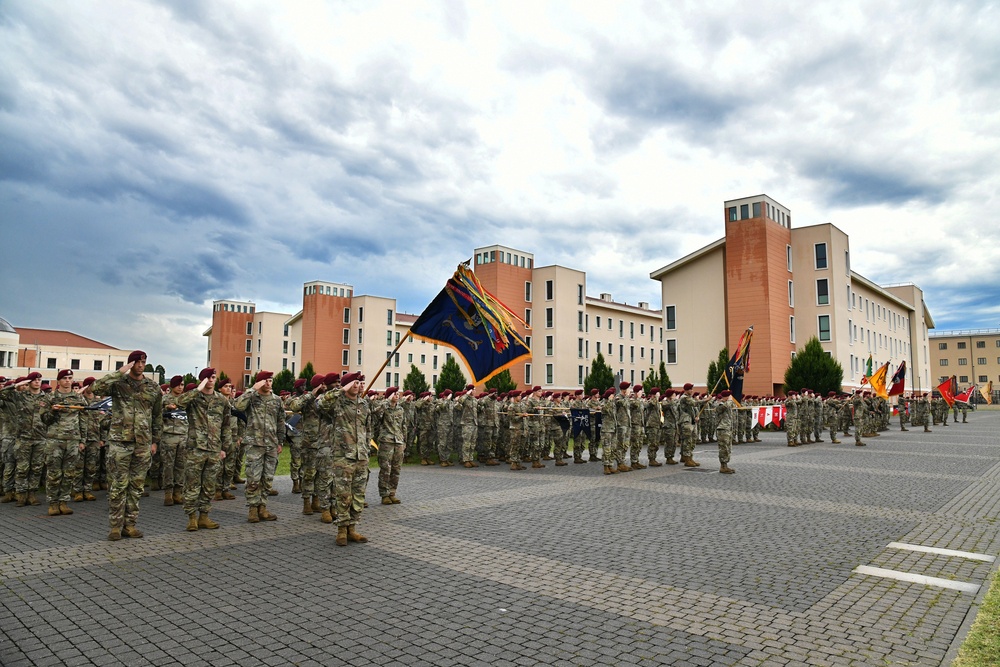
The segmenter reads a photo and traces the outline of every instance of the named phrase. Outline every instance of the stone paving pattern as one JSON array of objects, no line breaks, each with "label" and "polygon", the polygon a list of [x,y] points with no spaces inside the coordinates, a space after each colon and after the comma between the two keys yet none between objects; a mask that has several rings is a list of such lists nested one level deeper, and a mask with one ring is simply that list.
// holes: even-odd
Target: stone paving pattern
[{"label": "stone paving pattern", "polygon": [[96,502],[71,504],[74,516],[48,518],[44,504],[30,509],[0,504],[0,665],[184,665],[311,665],[941,665],[961,640],[978,598],[974,594],[853,573],[863,564],[976,584],[986,583],[997,564],[888,547],[893,541],[996,555],[1000,549],[1000,410],[970,413],[970,423],[906,433],[890,430],[864,448],[826,443],[787,449],[783,434],[763,433],[764,442],[734,447],[734,476],[718,475],[714,445],[698,446],[699,471],[669,466],[604,477],[598,463],[513,472],[503,468],[404,467],[400,488],[403,505],[381,506],[371,479],[370,500],[359,529],[372,541],[338,549],[333,528],[301,514],[301,496],[291,495],[288,477],[276,482],[281,494],[268,503],[278,522],[248,525],[243,500],[214,503],[212,515],[223,528],[187,534],[182,510],[163,506],[161,493],[142,500],[139,524],[146,538],[107,543],[106,492]]}]

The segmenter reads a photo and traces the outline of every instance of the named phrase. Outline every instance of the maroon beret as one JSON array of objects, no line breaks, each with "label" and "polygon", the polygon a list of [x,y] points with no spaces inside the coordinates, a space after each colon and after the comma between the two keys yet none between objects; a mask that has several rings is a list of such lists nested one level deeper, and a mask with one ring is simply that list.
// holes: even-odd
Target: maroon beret
[{"label": "maroon beret", "polygon": [[128,363],[133,363],[147,357],[146,353],[140,350],[134,350],[128,357]]},{"label": "maroon beret", "polygon": [[24,379],[31,381],[31,380],[40,379],[42,378],[42,374],[39,372],[30,372]]},{"label": "maroon beret", "polygon": [[720,392],[718,393],[719,397],[723,397],[723,398],[731,396],[731,391],[727,389]]},{"label": "maroon beret", "polygon": [[660,392],[660,388],[658,387],[652,387],[649,392],[651,394],[655,394]]},{"label": "maroon beret", "polygon": [[384,395],[387,399],[388,398],[398,391],[400,389],[397,387],[390,387],[385,390]]},{"label": "maroon beret", "polygon": [[165,383],[160,385],[160,389],[163,390],[168,390],[170,387],[169,383]]},{"label": "maroon beret", "polygon": [[340,381],[341,386],[346,386],[352,382],[359,381],[363,379],[362,373],[358,372],[351,372],[341,376]]},{"label": "maroon beret", "polygon": [[185,391],[190,391],[196,388],[197,388],[197,384],[192,382],[185,385]]},{"label": "maroon beret", "polygon": [[273,378],[273,372],[264,370],[266,371],[261,371],[257,374],[256,379],[257,382]]},{"label": "maroon beret", "polygon": [[312,388],[317,388],[324,383],[325,375],[315,374],[311,379],[310,383]]},{"label": "maroon beret", "polygon": [[685,383],[683,386],[684,391],[692,390],[694,386],[692,383]]},{"label": "maroon beret", "polygon": [[174,375],[171,379],[169,384],[171,388],[182,385],[183,383],[183,377],[180,375]]},{"label": "maroon beret", "polygon": [[424,391],[419,394],[419,398],[425,398],[431,396],[432,396],[432,392],[428,391]]},{"label": "maroon beret", "polygon": [[619,385],[619,389],[623,390],[628,388],[630,386],[630,382],[626,381],[622,381]]},{"label": "maroon beret", "polygon": [[210,367],[205,367],[199,374],[199,381],[203,380],[210,377],[216,373],[215,369]]},{"label": "maroon beret", "polygon": [[66,377],[73,377],[73,372],[69,369],[63,369],[58,372],[57,376],[57,380],[60,380]]},{"label": "maroon beret", "polygon": [[332,386],[340,383],[341,378],[339,373],[332,372],[324,376],[323,380],[323,384],[328,386]]},{"label": "maroon beret", "polygon": [[303,377],[298,379],[297,378],[293,384],[293,387],[297,389],[305,386],[306,381]]}]

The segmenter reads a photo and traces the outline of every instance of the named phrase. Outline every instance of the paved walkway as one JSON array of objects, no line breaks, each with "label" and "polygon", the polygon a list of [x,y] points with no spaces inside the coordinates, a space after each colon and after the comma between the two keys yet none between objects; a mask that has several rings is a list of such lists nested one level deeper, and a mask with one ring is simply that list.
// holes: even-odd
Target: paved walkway
[{"label": "paved walkway", "polygon": [[[698,447],[699,472],[668,466],[603,477],[598,463],[513,472],[503,468],[404,468],[400,492],[403,505],[381,506],[371,479],[372,502],[360,527],[371,543],[336,548],[334,529],[301,514],[301,503],[284,477],[270,507],[279,521],[250,525],[241,500],[215,504],[220,530],[186,533],[182,509],[163,506],[159,492],[143,500],[139,524],[146,538],[108,543],[105,494],[96,502],[72,504],[74,516],[48,518],[44,508],[0,507],[0,665],[171,665],[196,666],[315,665],[940,665],[963,636],[1000,547],[1000,411],[971,413],[969,423],[934,429],[933,433],[888,431],[864,448],[826,443],[787,449],[782,434],[764,434],[764,442],[734,448],[734,476],[719,475],[713,446]],[[916,583],[884,575],[933,577]],[[928,547],[968,553],[929,552]]]}]

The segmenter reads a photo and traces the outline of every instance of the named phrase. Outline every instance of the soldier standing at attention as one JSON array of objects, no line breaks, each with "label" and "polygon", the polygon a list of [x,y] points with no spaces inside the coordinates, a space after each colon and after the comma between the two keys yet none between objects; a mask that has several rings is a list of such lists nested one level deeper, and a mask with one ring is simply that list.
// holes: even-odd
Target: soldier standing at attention
[{"label": "soldier standing at attention", "polygon": [[15,416],[14,423],[15,438],[14,451],[16,507],[39,504],[35,496],[41,480],[41,472],[44,462],[44,441],[47,430],[46,426],[41,420],[41,407],[45,402],[45,397],[41,390],[41,373],[33,372],[1,391],[0,396],[12,409]]},{"label": "soldier standing at attention", "polygon": [[93,383],[92,387],[95,395],[112,397],[112,410],[107,449],[107,475],[109,486],[108,498],[110,531],[108,537],[109,541],[117,541],[123,536],[131,538],[142,538],[144,534],[135,527],[139,510],[139,502],[152,455],[157,449],[162,434],[162,394],[158,385],[143,375],[147,358],[145,352],[136,349],[129,355],[127,364]]},{"label": "soldier standing at attention", "polygon": [[855,429],[855,446],[865,446],[861,439],[867,414],[867,407],[860,390],[856,390],[850,401],[853,412],[853,421]]},{"label": "soldier standing at attention", "polygon": [[[78,468],[73,498],[74,502],[87,501],[96,501],[96,496],[92,493],[99,488],[97,477],[100,459],[100,453],[103,449],[104,445],[101,426],[102,414],[98,409],[83,410],[79,418],[83,421],[86,434],[84,451],[82,451],[77,464]],[[97,400],[90,387],[96,379],[88,376],[82,383],[82,394],[88,405],[92,405]]]},{"label": "soldier standing at attention", "polygon": [[368,542],[367,538],[356,531],[356,525],[364,508],[366,483],[368,479],[369,443],[372,437],[372,420],[370,403],[363,395],[364,376],[357,371],[341,376],[341,392],[327,392],[317,403],[318,412],[332,417],[332,444],[335,514],[338,530],[336,541],[337,546],[346,546],[348,541],[361,543]]},{"label": "soldier standing at attention", "polygon": [[678,420],[681,451],[681,462],[687,467],[697,467],[701,465],[692,458],[695,447],[696,429],[699,418],[698,413],[699,409],[697,401],[693,397],[693,383],[686,383],[683,388],[683,393],[678,402]]},{"label": "soldier standing at attention", "polygon": [[177,399],[183,394],[185,389],[182,376],[176,374],[170,380],[168,393],[163,397],[163,429],[159,451],[162,468],[162,487],[164,491],[164,506],[170,506],[183,503],[183,490],[185,481],[184,470],[184,459],[187,448],[188,422],[184,410],[177,405]]},{"label": "soldier standing at attention", "polygon": [[228,445],[224,449],[226,455],[219,467],[219,476],[216,488],[215,500],[234,500],[235,496],[229,491],[236,488],[235,480],[239,472],[237,465],[239,461],[238,453],[243,430],[243,422],[232,412],[234,404],[233,393],[233,384],[227,379],[221,386],[217,386],[217,390],[229,403],[231,412],[230,425],[230,437]]},{"label": "soldier standing at attention", "polygon": [[458,400],[455,406],[454,422],[458,426],[460,435],[459,447],[461,462],[465,468],[471,468],[478,467],[478,463],[474,459],[478,426],[478,404],[474,395],[474,385],[469,384],[462,395]]},{"label": "soldier standing at attention", "polygon": [[247,425],[244,437],[247,446],[246,457],[246,478],[245,495],[248,508],[248,522],[273,521],[278,518],[267,510],[266,501],[272,486],[277,459],[281,452],[285,431],[285,416],[283,403],[273,392],[273,373],[269,371],[259,371],[256,383],[237,400],[235,407],[246,414]]},{"label": "soldier standing at attention", "polygon": [[315,374],[310,380],[311,390],[293,398],[288,405],[289,410],[301,415],[299,426],[301,433],[301,461],[299,489],[302,495],[304,515],[312,515],[320,506],[319,496],[316,492],[316,465],[320,423],[320,417],[316,410],[316,399],[327,389],[324,383],[325,375]]},{"label": "soldier standing at attention", "polygon": [[226,450],[231,448],[231,407],[227,397],[214,390],[217,376],[214,368],[204,368],[199,375],[199,384],[194,390],[187,392],[176,398],[177,405],[185,410],[189,426],[189,437],[185,465],[185,478],[183,500],[184,510],[188,517],[187,531],[218,528],[219,524],[208,517],[219,474],[219,466],[226,456]]},{"label": "soldier standing at attention", "polygon": [[396,496],[401,468],[405,452],[405,412],[399,401],[400,396],[398,387],[391,387],[385,390],[385,399],[376,408],[375,424],[376,440],[379,446],[378,455],[379,467],[378,486],[382,504],[386,505],[397,504],[401,502]]},{"label": "soldier standing at attention", "polygon": [[735,412],[730,390],[723,390],[719,395],[719,399],[714,406],[716,417],[719,459],[720,463],[720,474],[732,474],[736,471],[728,466],[731,456],[733,440],[733,430],[735,422]]},{"label": "soldier standing at attention", "polygon": [[74,513],[68,506],[74,488],[80,453],[85,448],[86,426],[81,417],[87,402],[81,395],[82,390],[72,390],[73,376],[71,369],[63,369],[58,372],[56,389],[49,395],[47,404],[43,409],[42,420],[48,424],[46,450],[46,489],[49,516],[69,515]]},{"label": "soldier standing at attention", "polygon": [[425,466],[432,465],[431,458],[434,452],[436,440],[435,433],[435,408],[433,394],[429,391],[424,391],[419,395],[415,405],[414,413],[415,427],[417,434],[417,445],[420,455],[420,464]]}]

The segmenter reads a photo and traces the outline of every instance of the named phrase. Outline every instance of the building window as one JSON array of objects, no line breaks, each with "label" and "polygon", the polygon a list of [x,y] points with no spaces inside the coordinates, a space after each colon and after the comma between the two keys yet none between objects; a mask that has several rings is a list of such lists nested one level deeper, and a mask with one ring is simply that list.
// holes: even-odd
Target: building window
[{"label": "building window", "polygon": [[578,358],[584,358],[584,338],[578,338]]},{"label": "building window", "polygon": [[982,375],[978,376],[978,381],[981,383],[985,383],[988,381],[988,377],[985,375]]},{"label": "building window", "polygon": [[524,301],[530,303],[532,300],[532,285],[530,281],[525,281],[525,296]]},{"label": "building window", "polygon": [[980,357],[978,358],[977,359],[977,364],[980,365],[986,365],[988,360],[984,357]]},{"label": "building window", "polygon": [[93,365],[93,370],[98,371],[102,371],[103,369],[103,361],[101,360],[94,360]]},{"label": "building window", "polygon": [[982,349],[986,347],[986,345],[985,341],[976,341],[976,346],[978,349]]},{"label": "building window", "polygon": [[666,307],[666,330],[676,330],[676,306],[671,305]]},{"label": "building window", "polygon": [[246,357],[245,360],[245,370],[250,370],[251,368],[251,357]]},{"label": "building window", "polygon": [[116,361],[115,364],[115,370],[119,370],[123,367],[124,363],[125,362],[120,361]]},{"label": "building window", "polygon": [[358,348],[357,353],[357,365],[360,367],[362,364],[362,350]]},{"label": "building window", "polygon": [[246,325],[246,334],[247,336],[251,336],[253,332],[252,323],[253,322],[247,322]]},{"label": "building window", "polygon": [[71,370],[79,370],[80,368],[80,360],[78,359],[71,359],[70,366]]},{"label": "building window", "polygon": [[249,353],[252,352],[252,340],[248,339],[249,340],[246,340],[245,352]]},{"label": "building window", "polygon": [[600,341],[596,341],[596,352],[597,354],[601,354],[601,343]]},{"label": "building window", "polygon": [[731,221],[735,221],[738,219],[737,214],[737,207],[728,207],[728,219]]},{"label": "building window", "polygon": [[794,343],[796,342],[795,329],[795,320],[794,316],[789,316],[790,336],[790,342]]},{"label": "building window", "polygon": [[524,381],[526,385],[532,385],[532,378],[531,365],[530,363],[526,363],[524,368],[525,372],[525,379]]},{"label": "building window", "polygon": [[609,332],[613,328],[612,319],[611,317],[607,317],[608,328]]},{"label": "building window", "polygon": [[552,328],[554,325],[554,309],[550,307],[545,309],[545,324],[546,328]]},{"label": "building window", "polygon": [[357,331],[357,341],[358,345],[364,344],[363,343],[363,330],[364,329],[360,328]]},{"label": "building window", "polygon": [[818,243],[814,245],[815,259],[815,268],[818,270],[827,268],[827,247],[826,243]]},{"label": "building window", "polygon": [[948,348],[948,344],[945,342],[940,342],[938,345],[938,349],[941,350],[945,350]]},{"label": "building window", "polygon": [[830,320],[830,315],[822,315],[818,317],[819,341],[831,341]]},{"label": "building window", "polygon": [[958,365],[959,365],[963,366],[968,365],[968,359],[963,357],[958,359]]},{"label": "building window", "polygon": [[350,341],[350,331],[347,327],[343,329],[343,334],[342,341],[344,345],[348,345]]},{"label": "building window", "polygon": [[619,345],[619,359],[620,363],[624,363],[624,347],[623,345]]},{"label": "building window", "polygon": [[553,356],[554,340],[553,336],[549,335],[545,339],[545,350],[547,356]]},{"label": "building window", "polygon": [[346,323],[350,323],[351,320],[350,315],[350,310],[349,306],[344,308],[343,317],[343,322]]},{"label": "building window", "polygon": [[287,358],[283,358],[282,361],[282,368],[283,370],[288,368],[288,362]]},{"label": "building window", "polygon": [[387,346],[392,346],[392,336],[393,332],[390,330],[391,331],[387,331]]},{"label": "building window", "polygon": [[624,320],[619,320],[619,337],[622,338],[624,337]]},{"label": "building window", "polygon": [[666,363],[671,364],[677,364],[677,350],[676,339],[667,339],[666,343],[666,347],[667,357]]},{"label": "building window", "polygon": [[437,370],[438,366],[438,356],[433,354],[432,359],[432,368],[433,370]]},{"label": "building window", "polygon": [[750,218],[749,211],[749,204],[741,204],[740,207],[740,219],[744,220]]},{"label": "building window", "polygon": [[387,325],[391,326],[393,323],[393,310],[388,308],[387,313]]},{"label": "building window", "polygon": [[342,366],[347,367],[349,364],[349,351],[345,349],[345,350],[342,351]]},{"label": "building window", "polygon": [[635,361],[634,346],[630,346],[630,363],[635,363]]},{"label": "building window", "polygon": [[425,354],[421,354],[420,357],[420,364],[422,365],[426,364],[426,356]]},{"label": "building window", "polygon": [[583,332],[584,330],[584,314],[582,311],[578,311],[578,331]]},{"label": "building window", "polygon": [[789,306],[794,307],[794,286],[793,281],[788,281],[788,300]]},{"label": "building window", "polygon": [[283,341],[282,346],[282,353],[287,355],[288,351],[288,341]]},{"label": "building window", "polygon": [[939,365],[942,366],[948,366],[949,364],[949,360],[947,359],[940,359],[939,361]]},{"label": "building window", "polygon": [[[595,316],[596,328],[600,330],[601,324],[601,317],[599,316]],[[1000,342],[1000,340],[997,341]]]},{"label": "building window", "polygon": [[849,250],[845,250],[845,257],[846,275],[850,278],[850,255]]},{"label": "building window", "polygon": [[630,339],[634,340],[634,322],[630,322]]},{"label": "building window", "polygon": [[965,384],[963,383],[968,383],[968,376],[964,375],[960,375],[962,376],[959,376],[959,382]]},{"label": "building window", "polygon": [[363,307],[358,307],[358,319],[359,323],[363,323]]},{"label": "building window", "polygon": [[760,202],[755,202],[752,204],[753,218],[757,218],[761,217],[761,206]]},{"label": "building window", "polygon": [[578,305],[584,305],[584,287],[582,284],[578,284]]},{"label": "building window", "polygon": [[554,297],[554,285],[552,280],[545,280],[545,299],[551,301]]},{"label": "building window", "polygon": [[553,385],[553,377],[554,373],[553,364],[549,363],[550,364],[546,364],[546,384]]},{"label": "building window", "polygon": [[532,312],[530,308],[526,308],[524,312],[525,312],[525,315],[524,320],[526,325],[530,327],[532,323],[531,324],[531,320]]},{"label": "building window", "polygon": [[819,279],[817,282],[817,305],[829,305],[829,288],[828,279]]},{"label": "building window", "polygon": [[791,272],[793,270],[792,255],[792,249],[790,245],[786,245],[786,261],[787,271]]},{"label": "building window", "polygon": [[47,369],[56,369],[57,367],[56,362],[58,361],[54,358],[47,358]]},{"label": "building window", "polygon": [[957,349],[966,349],[966,343],[963,341],[961,341],[957,343]]},{"label": "building window", "polygon": [[578,366],[578,384],[583,385],[585,378],[585,367],[581,365],[582,366]]}]

